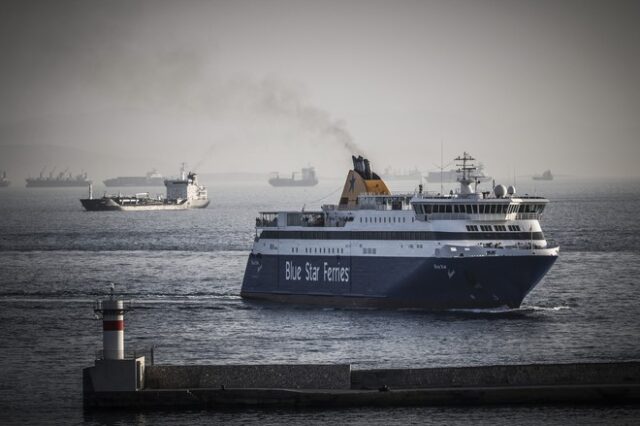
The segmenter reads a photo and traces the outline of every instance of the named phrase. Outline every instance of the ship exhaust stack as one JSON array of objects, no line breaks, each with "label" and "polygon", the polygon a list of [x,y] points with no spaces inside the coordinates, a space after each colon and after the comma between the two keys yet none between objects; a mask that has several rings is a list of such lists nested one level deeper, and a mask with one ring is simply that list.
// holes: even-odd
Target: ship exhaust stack
[{"label": "ship exhaust stack", "polygon": [[339,203],[339,208],[352,208],[358,205],[358,196],[363,193],[386,195],[390,195],[390,192],[383,180],[375,173],[371,169],[370,161],[360,156],[352,156],[354,167],[348,174]]},{"label": "ship exhaust stack", "polygon": [[370,163],[368,159],[364,159],[365,174],[365,178],[368,179],[372,179],[372,174],[370,166]]},{"label": "ship exhaust stack", "polygon": [[365,174],[365,169],[364,160],[362,156],[357,156],[359,157],[352,156],[352,158],[354,166],[354,170],[363,175]]}]

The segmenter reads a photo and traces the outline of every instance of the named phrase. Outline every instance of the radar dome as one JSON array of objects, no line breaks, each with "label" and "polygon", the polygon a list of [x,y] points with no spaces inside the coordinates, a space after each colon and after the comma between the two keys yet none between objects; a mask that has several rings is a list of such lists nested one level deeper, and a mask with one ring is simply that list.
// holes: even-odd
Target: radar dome
[{"label": "radar dome", "polygon": [[499,184],[501,185],[496,185],[494,189],[494,193],[497,198],[501,198],[504,197],[507,192],[507,188],[503,185]]},{"label": "radar dome", "polygon": [[507,193],[510,195],[514,195],[516,193],[516,189],[515,186],[511,185],[507,188]]}]

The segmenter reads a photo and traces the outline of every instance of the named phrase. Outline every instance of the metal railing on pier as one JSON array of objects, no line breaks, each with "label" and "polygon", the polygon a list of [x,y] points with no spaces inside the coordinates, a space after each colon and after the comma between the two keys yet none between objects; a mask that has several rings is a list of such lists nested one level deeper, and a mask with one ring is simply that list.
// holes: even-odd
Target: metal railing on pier
[{"label": "metal railing on pier", "polygon": [[[130,349],[124,350],[124,359],[134,359],[144,355],[147,365],[154,365],[155,345],[151,345],[153,346],[147,347]],[[96,349],[95,352],[95,360],[101,360],[105,359],[105,353],[103,349]]]}]

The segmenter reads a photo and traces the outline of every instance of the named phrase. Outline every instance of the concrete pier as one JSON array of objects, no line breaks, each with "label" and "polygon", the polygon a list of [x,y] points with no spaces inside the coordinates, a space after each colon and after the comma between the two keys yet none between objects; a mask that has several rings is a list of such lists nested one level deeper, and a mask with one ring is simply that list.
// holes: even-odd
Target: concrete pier
[{"label": "concrete pier", "polygon": [[542,364],[410,369],[351,370],[350,365],[329,365],[147,366],[144,370],[144,388],[130,391],[98,391],[93,387],[91,367],[83,370],[84,402],[87,408],[115,407],[139,409],[154,408],[225,408],[245,406],[272,407],[331,407],[510,404],[589,403],[609,404],[640,403],[640,362],[609,363]]},{"label": "concrete pier", "polygon": [[349,364],[207,365],[152,365],[147,365],[145,356],[126,356],[124,345],[124,302],[116,297],[113,284],[109,298],[97,301],[95,311],[103,318],[103,349],[93,366],[83,369],[83,395],[85,408],[125,408],[129,409],[170,408],[206,408],[219,409],[248,406],[267,407],[323,407],[502,404],[595,403],[605,404],[640,403],[640,362],[508,365],[438,368],[352,370]]}]

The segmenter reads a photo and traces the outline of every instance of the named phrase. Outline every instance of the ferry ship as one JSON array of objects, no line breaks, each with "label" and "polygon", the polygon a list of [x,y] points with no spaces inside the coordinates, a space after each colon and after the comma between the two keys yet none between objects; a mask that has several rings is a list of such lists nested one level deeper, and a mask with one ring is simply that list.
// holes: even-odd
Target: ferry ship
[{"label": "ferry ship", "polygon": [[382,179],[370,169],[369,160],[353,157],[354,168],[349,171],[338,205],[324,205],[319,211],[285,211],[261,212],[256,221],[255,240],[247,263],[241,290],[243,298],[296,303],[359,307],[424,309],[431,310],[517,308],[557,260],[559,246],[544,236],[539,221],[548,202],[546,198],[516,195],[515,187],[495,186],[493,191],[478,191],[473,157],[466,153],[455,160],[461,162],[460,189],[454,194],[432,194],[423,192],[421,187],[412,194],[392,194]]},{"label": "ferry ship", "polygon": [[131,196],[115,195],[107,196],[106,194],[100,198],[93,198],[93,190],[91,184],[89,187],[89,198],[80,200],[83,207],[89,211],[107,211],[111,210],[122,211],[176,210],[184,210],[194,208],[206,208],[209,204],[208,196],[206,188],[198,183],[196,173],[190,172],[186,174],[183,167],[180,178],[176,179],[168,179],[164,181],[166,188],[166,197],[160,196],[156,198],[151,197],[148,193],[139,193]]},{"label": "ferry ship", "polygon": [[318,182],[315,171],[313,167],[301,168],[300,178],[296,178],[296,172],[292,172],[291,178],[286,178],[280,177],[277,172],[273,173],[268,181],[270,185],[277,187],[281,187],[286,186],[286,187],[295,186],[299,187],[304,186],[315,186]]}]

